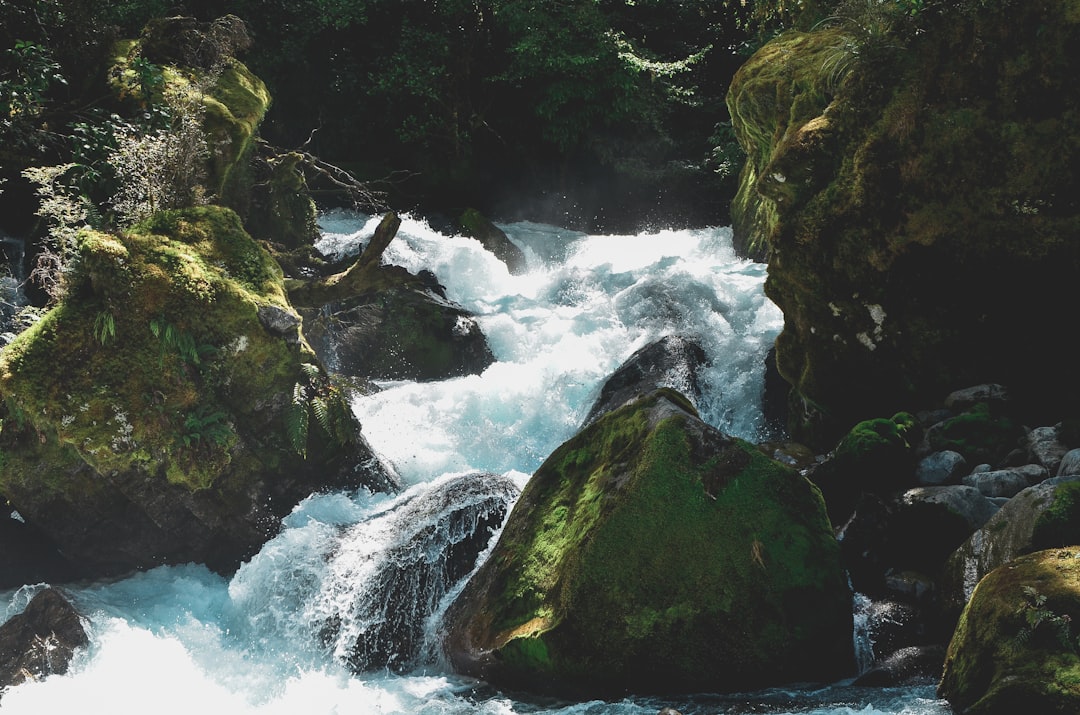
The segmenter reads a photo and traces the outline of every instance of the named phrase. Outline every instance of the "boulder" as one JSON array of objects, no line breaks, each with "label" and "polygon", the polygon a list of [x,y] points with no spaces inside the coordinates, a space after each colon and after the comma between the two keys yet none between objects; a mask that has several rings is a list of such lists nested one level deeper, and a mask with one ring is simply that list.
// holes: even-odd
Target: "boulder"
[{"label": "boulder", "polygon": [[747,155],[732,213],[737,243],[763,246],[770,266],[765,291],[784,313],[784,327],[776,342],[778,369],[792,387],[791,435],[817,449],[827,449],[853,422],[929,403],[963,385],[1008,384],[1011,402],[1023,414],[1068,414],[1080,400],[1080,375],[1068,350],[1035,350],[1017,335],[1053,335],[1060,332],[1060,316],[1080,311],[1080,297],[1071,285],[1080,265],[1073,239],[1080,225],[1080,145],[1062,146],[1060,137],[1080,135],[1080,89],[1074,80],[1080,65],[1080,16],[1072,1],[1034,0],[1020,3],[945,3],[911,14],[904,3],[859,3],[809,32],[786,31],[760,48],[733,77],[727,99],[734,130]]},{"label": "boulder", "polygon": [[459,219],[459,223],[466,235],[476,239],[490,252],[505,263],[511,274],[524,274],[527,270],[527,264],[525,254],[508,238],[506,234],[476,209],[467,209]]},{"label": "boulder", "polygon": [[986,497],[1002,497],[1011,498],[1023,490],[1046,479],[1048,475],[1045,467],[1035,464],[1030,464],[1018,467],[1006,469],[977,472],[964,477],[963,484],[974,487]]},{"label": "boulder", "polygon": [[916,468],[916,480],[920,486],[938,486],[958,482],[967,470],[967,462],[960,453],[950,450],[942,450],[931,454],[920,460]]},{"label": "boulder", "polygon": [[35,595],[20,614],[14,616],[0,626],[0,694],[5,688],[29,681],[42,679],[50,675],[66,673],[75,651],[90,643],[80,615],[62,594],[54,588],[46,588]]},{"label": "boulder", "polygon": [[914,682],[922,682],[939,677],[945,656],[945,648],[939,645],[906,646],[894,652],[854,680],[853,685],[859,687],[892,687]]},{"label": "boulder", "polygon": [[46,535],[25,521],[21,515],[0,498],[0,567],[0,589],[16,588],[25,584],[66,581],[75,578],[76,572]]},{"label": "boulder", "polygon": [[330,370],[354,377],[373,379],[435,380],[480,373],[494,362],[494,357],[474,315],[448,299],[431,273],[414,275],[399,266],[381,265],[381,255],[400,227],[400,219],[392,212],[385,215],[374,236],[354,263],[344,271],[327,277],[307,281],[289,280],[289,297],[304,319],[303,330],[316,352]]},{"label": "boulder", "polygon": [[1010,500],[951,555],[944,566],[941,585],[943,607],[957,614],[966,604],[977,583],[990,572],[1021,555],[1034,551],[1080,543],[1080,476],[1052,478],[1022,491]]},{"label": "boulder", "polygon": [[396,478],[373,456],[348,405],[347,394],[322,371],[312,350],[278,319],[291,310],[285,297],[280,270],[267,253],[243,231],[235,212],[209,206],[159,214],[125,234],[83,233],[77,270],[71,274],[68,294],[43,319],[0,352],[0,461],[0,492],[27,521],[46,535],[81,573],[92,576],[195,560],[227,572],[253,553],[278,527],[280,517],[313,491],[332,488],[396,489]]},{"label": "boulder", "polygon": [[636,351],[605,382],[584,421],[585,427],[603,415],[642,395],[661,387],[671,388],[688,398],[696,407],[701,394],[697,371],[707,362],[705,352],[698,342],[681,336],[668,335]]},{"label": "boulder", "polygon": [[1069,450],[1068,446],[1061,441],[1059,431],[1061,425],[1050,427],[1038,427],[1031,430],[1027,436],[1027,456],[1029,461],[1043,466],[1050,476],[1059,476],[1059,469],[1063,458]]},{"label": "boulder", "polygon": [[1071,547],[1041,551],[1023,556],[993,570],[979,582],[961,616],[948,648],[938,696],[948,700],[954,711],[968,715],[1011,715],[1018,712],[1073,713],[1080,711],[1080,654],[1073,625],[1080,617],[1080,547]]},{"label": "boulder", "polygon": [[[397,500],[394,507],[347,530],[334,552],[325,555],[330,575],[323,583],[317,602],[333,605],[334,611],[314,626],[335,654],[340,654],[353,670],[407,672],[417,667],[428,654],[423,651],[429,619],[437,612],[444,598],[475,568],[477,561],[502,523],[519,490],[510,479],[498,475],[478,473],[441,479]],[[394,534],[392,546],[372,553],[372,544],[384,539],[386,533]]]},{"label": "boulder", "polygon": [[1056,476],[1075,476],[1080,475],[1080,449],[1073,449],[1064,454],[1059,464]]},{"label": "boulder", "polygon": [[911,445],[915,430],[915,419],[908,413],[898,413],[890,419],[879,418],[863,421],[855,425],[839,442],[835,449],[819,464],[808,473],[809,478],[822,490],[832,521],[840,525],[848,520],[862,493],[885,494],[913,485],[914,455]]},{"label": "boulder", "polygon": [[557,449],[534,475],[519,498],[490,557],[468,583],[447,612],[445,649],[454,669],[504,687],[588,697],[632,692],[689,692],[739,690],[799,680],[831,680],[853,668],[851,596],[839,560],[838,549],[818,491],[806,479],[742,441],[724,435],[702,422],[684,397],[663,388],[607,414]]},{"label": "boulder", "polygon": [[963,412],[953,415],[928,427],[917,450],[919,454],[929,454],[935,451],[945,450],[954,451],[962,455],[969,463],[998,465],[1004,463],[1009,455],[1026,439],[1024,429],[1007,413],[995,408],[990,403],[979,403]]}]

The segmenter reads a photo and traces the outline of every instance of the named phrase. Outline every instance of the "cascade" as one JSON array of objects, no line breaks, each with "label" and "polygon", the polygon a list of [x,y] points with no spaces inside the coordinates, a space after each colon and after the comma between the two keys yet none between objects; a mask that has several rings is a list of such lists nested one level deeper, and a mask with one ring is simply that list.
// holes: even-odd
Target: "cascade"
[{"label": "cascade", "polygon": [[[579,429],[605,380],[629,355],[667,335],[682,335],[699,343],[707,358],[697,373],[702,417],[723,431],[753,440],[762,426],[763,360],[782,324],[782,315],[763,295],[764,267],[735,257],[728,229],[663,231],[635,236],[589,236],[529,222],[503,227],[526,256],[529,272],[516,276],[471,238],[441,235],[422,222],[407,217],[383,257],[412,271],[431,270],[453,300],[475,314],[497,360],[482,374],[429,383],[381,380],[378,391],[353,400],[369,443],[398,471],[408,488],[397,496],[362,493],[313,494],[284,519],[281,531],[229,579],[194,565],[160,568],[107,582],[65,585],[66,590],[89,622],[92,644],[67,675],[17,687],[3,694],[3,713],[74,711],[90,702],[108,702],[110,713],[176,712],[315,713],[355,712],[454,715],[541,713],[551,715],[652,715],[668,706],[683,712],[948,715],[948,707],[933,698],[933,685],[885,690],[783,689],[739,695],[625,699],[610,703],[544,702],[502,693],[444,671],[434,656],[441,613],[490,544],[521,487],[544,459]],[[342,211],[322,216],[324,254],[354,255],[379,219]],[[0,608],[25,602],[26,593],[0,593]]]}]

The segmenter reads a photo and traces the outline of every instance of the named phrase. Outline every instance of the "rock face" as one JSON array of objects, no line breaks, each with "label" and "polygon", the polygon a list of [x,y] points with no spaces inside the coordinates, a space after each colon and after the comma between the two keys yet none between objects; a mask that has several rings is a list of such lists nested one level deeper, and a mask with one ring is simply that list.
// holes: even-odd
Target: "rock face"
[{"label": "rock face", "polygon": [[[394,479],[371,454],[341,390],[331,383],[298,332],[297,322],[280,320],[289,309],[279,267],[243,230],[236,215],[226,208],[207,207],[160,214],[126,234],[84,233],[78,270],[71,277],[70,293],[37,324],[0,352],[0,425],[0,491],[28,522],[44,532],[82,573],[93,575],[195,560],[226,571],[251,554],[277,528],[278,518],[313,491],[333,487],[393,488]],[[270,327],[260,318],[273,314]]]},{"label": "rock face", "polygon": [[838,549],[819,494],[807,480],[745,443],[719,433],[701,421],[682,395],[661,389],[602,417],[553,453],[532,478],[516,505],[492,554],[454,602],[446,616],[448,657],[455,668],[500,686],[587,696],[623,693],[733,690],[798,680],[835,678],[853,668],[851,597],[840,567]]},{"label": "rock face", "polygon": [[1033,351],[1023,336],[1055,334],[1059,315],[1075,312],[1080,301],[1069,280],[1080,267],[1073,239],[1080,230],[1080,147],[1060,140],[1080,133],[1080,88],[1075,81],[1080,39],[1080,4],[1075,0],[1034,0],[1030,2],[940,3],[910,17],[894,3],[862,3],[868,16],[827,24],[813,33],[785,33],[759,50],[734,77],[728,99],[735,130],[749,157],[733,211],[738,236],[767,249],[770,269],[765,291],[784,312],[785,326],[777,342],[777,367],[792,386],[791,430],[797,439],[825,448],[857,420],[929,403],[959,386],[988,381],[1007,383],[1018,406],[1064,412],[1080,398],[1080,377],[1066,351]]},{"label": "rock face", "polygon": [[947,653],[939,694],[958,712],[967,715],[1003,715],[1021,712],[1072,713],[1080,711],[1080,659],[1073,622],[1080,617],[1080,549],[1075,547],[1036,552],[996,569],[980,581],[961,617]]},{"label": "rock face", "polygon": [[29,680],[38,680],[53,674],[65,674],[75,650],[87,646],[89,640],[78,613],[68,601],[55,589],[47,588],[33,597],[22,613],[13,617],[0,626],[0,693],[6,687],[18,685]]}]

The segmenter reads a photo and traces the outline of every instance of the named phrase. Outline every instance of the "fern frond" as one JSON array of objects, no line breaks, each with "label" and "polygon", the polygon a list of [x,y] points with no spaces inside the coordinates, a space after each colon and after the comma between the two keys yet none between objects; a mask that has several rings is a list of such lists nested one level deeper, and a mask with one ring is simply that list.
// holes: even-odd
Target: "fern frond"
[{"label": "fern frond", "polygon": [[292,400],[287,406],[284,414],[287,438],[296,453],[306,459],[306,448],[309,425],[309,416],[307,400],[304,386],[300,383],[295,383]]}]

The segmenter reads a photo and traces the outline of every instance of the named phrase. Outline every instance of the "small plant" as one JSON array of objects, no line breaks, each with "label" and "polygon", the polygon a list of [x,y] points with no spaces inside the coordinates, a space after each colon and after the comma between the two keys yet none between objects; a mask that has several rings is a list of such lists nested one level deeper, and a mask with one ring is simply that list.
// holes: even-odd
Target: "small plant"
[{"label": "small plant", "polygon": [[198,344],[190,333],[178,329],[174,325],[163,320],[152,319],[149,324],[149,328],[152,335],[159,340],[161,347],[160,364],[164,364],[165,356],[170,353],[175,353],[185,362],[194,366],[201,366],[203,358],[217,353],[217,348],[208,344]]},{"label": "small plant", "polygon": [[1024,595],[1023,601],[1015,612],[1024,618],[1024,623],[1014,639],[1017,647],[1034,645],[1036,638],[1048,638],[1062,648],[1071,652],[1077,652],[1080,647],[1080,642],[1071,635],[1071,617],[1067,614],[1059,614],[1047,607],[1047,597],[1039,592],[1033,587],[1024,585],[1021,589]]},{"label": "small plant", "polygon": [[200,408],[186,417],[184,424],[185,432],[179,437],[184,447],[193,447],[203,444],[221,447],[226,446],[232,433],[227,414],[221,411],[211,411],[204,407]]},{"label": "small plant", "polygon": [[23,176],[37,186],[36,191],[40,203],[36,213],[45,220],[48,227],[48,236],[31,273],[31,279],[41,287],[53,302],[59,300],[66,291],[66,276],[77,254],[77,238],[80,231],[88,225],[91,214],[89,201],[71,183],[71,172],[77,166],[72,163],[51,166],[31,167],[23,170]]},{"label": "small plant", "polygon": [[102,311],[96,314],[93,331],[96,340],[103,346],[116,336],[116,330],[115,319],[111,312],[107,311]]},{"label": "small plant", "polygon": [[348,398],[349,390],[336,384],[315,365],[305,363],[301,365],[305,380],[294,385],[292,399],[285,412],[286,432],[291,445],[298,454],[306,459],[306,449],[311,413],[319,425],[337,445],[345,446],[355,441],[355,422]]}]

